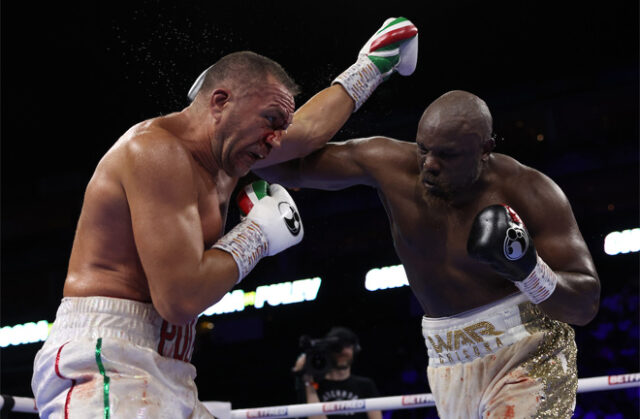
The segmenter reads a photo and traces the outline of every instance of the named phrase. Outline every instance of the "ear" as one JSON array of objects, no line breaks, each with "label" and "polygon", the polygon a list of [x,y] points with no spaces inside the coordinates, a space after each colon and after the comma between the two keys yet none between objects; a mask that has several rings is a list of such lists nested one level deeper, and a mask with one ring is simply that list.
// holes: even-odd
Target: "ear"
[{"label": "ear", "polygon": [[219,121],[223,110],[229,102],[231,96],[229,91],[227,89],[219,88],[212,91],[210,98],[210,108],[214,118]]},{"label": "ear", "polygon": [[495,144],[495,140],[492,135],[491,137],[490,137],[484,141],[482,149],[482,156],[481,160],[486,162],[488,160],[489,156],[489,155],[495,147],[496,143]]}]

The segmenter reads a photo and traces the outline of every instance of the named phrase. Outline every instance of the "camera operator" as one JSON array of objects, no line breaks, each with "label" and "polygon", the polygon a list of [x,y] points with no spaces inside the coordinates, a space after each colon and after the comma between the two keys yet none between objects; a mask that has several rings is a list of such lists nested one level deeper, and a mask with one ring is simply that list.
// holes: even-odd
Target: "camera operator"
[{"label": "camera operator", "polygon": [[[305,352],[298,357],[293,369],[296,380],[296,392],[299,402],[312,403],[345,400],[363,399],[380,396],[375,383],[369,378],[351,374],[351,367],[355,356],[361,349],[356,335],[349,329],[342,327],[333,327],[323,339],[312,340],[305,336],[301,337],[300,345]],[[353,416],[354,419],[382,419],[381,410],[366,412],[343,414]],[[308,419],[328,419],[324,414],[320,416],[312,416]]]}]

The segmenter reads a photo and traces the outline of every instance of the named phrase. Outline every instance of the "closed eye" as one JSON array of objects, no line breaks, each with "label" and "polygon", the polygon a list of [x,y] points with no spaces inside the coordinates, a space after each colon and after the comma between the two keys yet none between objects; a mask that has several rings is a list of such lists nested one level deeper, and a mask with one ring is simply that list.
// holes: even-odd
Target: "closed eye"
[{"label": "closed eye", "polygon": [[450,151],[444,151],[440,153],[440,156],[443,158],[454,158],[458,156],[458,153]]}]

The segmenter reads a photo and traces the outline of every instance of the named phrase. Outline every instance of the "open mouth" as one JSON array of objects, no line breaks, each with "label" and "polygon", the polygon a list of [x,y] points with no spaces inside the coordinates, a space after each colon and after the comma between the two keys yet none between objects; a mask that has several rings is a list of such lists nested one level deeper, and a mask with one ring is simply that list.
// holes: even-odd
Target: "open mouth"
[{"label": "open mouth", "polygon": [[255,160],[260,160],[265,158],[265,156],[261,154],[249,151],[249,155]]},{"label": "open mouth", "polygon": [[422,181],[423,185],[428,188],[431,188],[436,186],[437,185],[433,182],[423,178]]}]

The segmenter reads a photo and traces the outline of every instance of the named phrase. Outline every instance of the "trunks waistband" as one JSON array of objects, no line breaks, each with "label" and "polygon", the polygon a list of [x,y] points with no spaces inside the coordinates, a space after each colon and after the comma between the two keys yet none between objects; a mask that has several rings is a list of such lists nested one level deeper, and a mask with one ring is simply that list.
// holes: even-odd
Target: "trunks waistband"
[{"label": "trunks waistband", "polygon": [[540,312],[523,294],[518,293],[484,306],[464,312],[454,316],[438,318],[422,317],[422,330],[428,352],[430,365],[435,366],[469,362],[486,355],[494,353],[500,349],[508,346],[531,334],[526,327],[527,323],[533,319],[541,316]]},{"label": "trunks waistband", "polygon": [[49,340],[60,342],[65,342],[75,338],[96,338],[100,337],[122,339],[137,345],[153,349],[163,356],[189,362],[193,349],[193,345],[195,338],[195,330],[196,318],[187,324],[180,326],[173,325],[162,318],[150,303],[145,303],[131,300],[108,297],[64,297],[58,309],[55,321],[50,332]]}]

